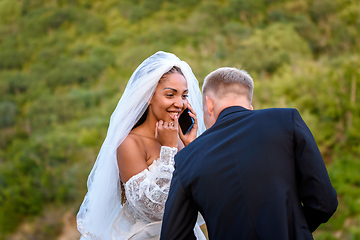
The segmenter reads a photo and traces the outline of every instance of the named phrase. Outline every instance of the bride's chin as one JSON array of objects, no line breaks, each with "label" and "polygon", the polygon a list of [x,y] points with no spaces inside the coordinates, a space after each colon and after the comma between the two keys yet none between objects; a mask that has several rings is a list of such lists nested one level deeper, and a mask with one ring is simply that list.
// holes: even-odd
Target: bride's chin
[{"label": "bride's chin", "polygon": [[168,123],[170,122],[174,122],[174,118],[173,120],[170,116],[164,116],[166,117],[161,117],[157,120],[160,121],[161,120]]}]

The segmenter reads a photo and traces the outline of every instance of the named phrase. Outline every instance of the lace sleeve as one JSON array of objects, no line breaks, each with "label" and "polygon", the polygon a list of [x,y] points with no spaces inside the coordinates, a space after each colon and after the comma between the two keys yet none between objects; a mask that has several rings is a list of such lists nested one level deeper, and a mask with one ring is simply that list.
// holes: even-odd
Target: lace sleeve
[{"label": "lace sleeve", "polygon": [[163,216],[166,201],[168,194],[173,171],[174,171],[174,157],[177,152],[177,148],[173,148],[162,146],[159,159],[154,161],[149,167],[140,173],[130,178],[125,185],[125,189],[126,197],[128,201],[130,210],[134,213],[134,217],[144,219],[150,221],[161,221]]}]

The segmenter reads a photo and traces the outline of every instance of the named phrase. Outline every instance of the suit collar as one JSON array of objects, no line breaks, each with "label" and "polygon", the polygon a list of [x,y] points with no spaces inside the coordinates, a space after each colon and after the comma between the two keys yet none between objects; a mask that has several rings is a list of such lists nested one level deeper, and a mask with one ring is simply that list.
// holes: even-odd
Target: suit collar
[{"label": "suit collar", "polygon": [[228,115],[229,114],[236,112],[246,111],[250,111],[250,110],[240,106],[230,106],[232,107],[228,107],[221,111],[218,117],[216,122],[222,118]]}]

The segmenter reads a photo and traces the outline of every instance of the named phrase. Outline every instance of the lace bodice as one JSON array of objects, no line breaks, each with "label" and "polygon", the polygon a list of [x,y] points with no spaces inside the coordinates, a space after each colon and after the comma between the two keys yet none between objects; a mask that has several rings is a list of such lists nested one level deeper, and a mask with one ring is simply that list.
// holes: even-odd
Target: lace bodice
[{"label": "lace bodice", "polygon": [[135,218],[145,220],[150,222],[155,221],[161,221],[163,216],[165,205],[169,190],[173,171],[174,171],[174,157],[177,152],[177,148],[173,148],[162,146],[159,159],[155,160],[148,168],[130,178],[125,184],[125,192],[128,203],[129,210]]},{"label": "lace bodice", "polygon": [[[177,148],[173,148],[162,146],[159,159],[155,160],[148,168],[130,178],[124,185],[125,189],[125,193],[127,200],[112,226],[111,240],[159,240],[160,238],[161,227],[165,205],[168,195],[173,172],[174,170],[174,157],[177,152]],[[202,217],[198,217],[198,222],[193,229],[197,240],[207,240],[198,226],[204,223]]]}]

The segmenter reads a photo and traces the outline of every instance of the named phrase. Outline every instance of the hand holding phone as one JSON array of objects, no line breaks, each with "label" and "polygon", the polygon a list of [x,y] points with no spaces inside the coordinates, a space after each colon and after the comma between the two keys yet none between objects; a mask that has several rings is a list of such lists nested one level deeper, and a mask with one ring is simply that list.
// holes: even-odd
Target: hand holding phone
[{"label": "hand holding phone", "polygon": [[188,108],[183,111],[179,118],[179,124],[180,128],[179,135],[185,146],[192,142],[197,136],[197,128],[198,130],[197,119],[196,114],[192,108],[189,102],[188,103]]},{"label": "hand holding phone", "polygon": [[194,124],[194,120],[189,114],[190,111],[187,107],[180,116],[179,119],[179,123],[181,130],[183,134],[184,135],[185,135],[190,131]]}]

